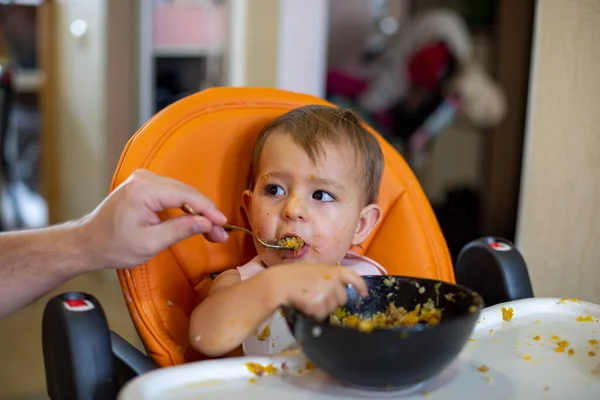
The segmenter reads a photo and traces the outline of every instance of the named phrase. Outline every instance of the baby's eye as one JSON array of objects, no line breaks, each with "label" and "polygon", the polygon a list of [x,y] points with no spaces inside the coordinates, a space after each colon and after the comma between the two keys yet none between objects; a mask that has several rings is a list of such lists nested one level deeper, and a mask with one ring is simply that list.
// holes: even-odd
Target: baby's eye
[{"label": "baby's eye", "polygon": [[264,190],[265,194],[269,195],[270,196],[282,196],[285,194],[284,190],[280,186],[272,184],[270,184],[265,186]]},{"label": "baby's eye", "polygon": [[325,191],[321,190],[318,190],[314,192],[312,196],[315,200],[319,201],[328,202],[335,201],[335,199],[332,195]]}]

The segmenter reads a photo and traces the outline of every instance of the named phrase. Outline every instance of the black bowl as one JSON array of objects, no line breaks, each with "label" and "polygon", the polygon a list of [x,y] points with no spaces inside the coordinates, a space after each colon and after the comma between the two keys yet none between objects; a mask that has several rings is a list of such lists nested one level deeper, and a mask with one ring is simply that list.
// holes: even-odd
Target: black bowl
[{"label": "black bowl", "polygon": [[421,324],[374,330],[368,333],[352,328],[331,325],[328,320],[320,322],[310,317],[305,316],[293,309],[285,307],[284,314],[294,337],[308,358],[320,369],[345,384],[365,389],[396,390],[415,385],[437,375],[455,359],[467,343],[483,305],[483,300],[478,294],[467,288],[434,280],[394,276],[365,276],[370,295],[360,298],[352,287],[348,287],[348,301],[345,308],[348,313],[357,313],[367,316],[377,312],[384,312],[391,302],[410,311],[418,304],[423,304],[432,298],[437,308],[442,308],[442,317],[438,325]]}]

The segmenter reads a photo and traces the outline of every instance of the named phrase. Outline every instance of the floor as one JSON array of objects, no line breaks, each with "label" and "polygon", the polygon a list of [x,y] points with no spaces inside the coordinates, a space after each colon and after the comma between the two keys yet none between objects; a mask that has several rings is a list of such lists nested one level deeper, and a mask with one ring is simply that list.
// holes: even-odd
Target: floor
[{"label": "floor", "polygon": [[89,293],[95,296],[101,303],[107,316],[110,328],[118,333],[136,347],[142,348],[127,310],[115,271],[103,271],[97,273],[86,275],[75,279],[21,311],[0,322],[0,400],[8,399],[31,400],[45,399],[46,388],[41,339],[41,324],[44,307],[47,301],[53,296],[66,291],[80,291]]}]

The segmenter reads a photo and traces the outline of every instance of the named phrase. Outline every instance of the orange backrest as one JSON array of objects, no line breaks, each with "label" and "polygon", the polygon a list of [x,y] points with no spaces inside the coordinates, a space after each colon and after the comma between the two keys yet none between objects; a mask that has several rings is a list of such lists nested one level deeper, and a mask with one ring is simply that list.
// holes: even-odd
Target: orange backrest
[{"label": "orange backrest", "polygon": [[[245,225],[241,204],[241,193],[246,187],[253,145],[260,130],[268,122],[291,109],[310,104],[333,105],[316,97],[272,89],[248,88],[216,88],[203,91],[178,101],[151,118],[131,139],[124,150],[112,181],[111,191],[139,168],[145,168],[159,174],[177,179],[195,187],[215,202],[233,224]],[[127,305],[134,323],[149,356],[161,366],[168,366],[204,358],[189,347],[188,334],[189,315],[205,296],[212,281],[208,274],[239,266],[256,255],[251,238],[243,234],[232,234],[225,244],[212,244],[200,236],[191,238],[170,247],[148,262],[135,268],[118,272]],[[382,221],[358,251],[381,263],[392,274],[434,278],[454,283],[453,268],[446,244],[431,207],[413,173],[398,153],[374,131],[381,145],[386,161],[379,201],[383,212]],[[161,218],[182,214],[181,210],[168,210]]]}]

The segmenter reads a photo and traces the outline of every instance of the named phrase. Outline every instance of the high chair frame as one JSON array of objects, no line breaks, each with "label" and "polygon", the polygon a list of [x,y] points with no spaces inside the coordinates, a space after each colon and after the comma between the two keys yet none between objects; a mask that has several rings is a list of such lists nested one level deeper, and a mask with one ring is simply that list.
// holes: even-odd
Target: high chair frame
[{"label": "high chair frame", "polygon": [[[118,272],[128,309],[146,350],[145,355],[109,329],[101,305],[91,294],[67,292],[48,301],[43,320],[43,343],[48,392],[51,399],[113,399],[127,380],[156,368],[205,359],[186,346],[188,317],[194,307],[205,297],[214,273],[239,265],[255,255],[251,237],[233,235],[226,244],[209,244],[201,237],[190,238],[169,248],[144,265]],[[246,182],[248,169],[253,142],[263,125],[284,112],[308,104],[334,105],[316,97],[274,89],[248,88],[217,88],[206,90],[179,100],[153,117],[132,137],[124,151],[114,176],[111,191],[139,168],[146,168],[164,175],[174,177],[196,187],[215,202],[234,224],[247,225],[240,208],[241,194]],[[479,292],[487,305],[534,296],[523,258],[511,243],[500,238],[480,238],[464,247],[454,269],[444,239],[432,209],[412,172],[398,153],[374,131],[369,130],[378,139],[384,153],[385,165],[379,201],[384,219],[357,251],[378,261],[393,275],[410,275],[463,284]],[[179,214],[179,210],[167,210],[160,217],[168,218]],[[208,173],[199,167],[210,165]]]}]

